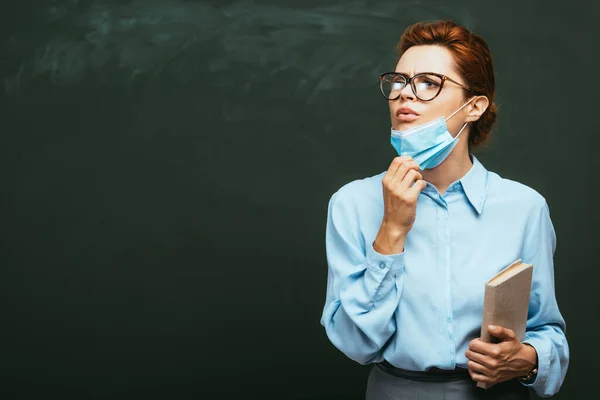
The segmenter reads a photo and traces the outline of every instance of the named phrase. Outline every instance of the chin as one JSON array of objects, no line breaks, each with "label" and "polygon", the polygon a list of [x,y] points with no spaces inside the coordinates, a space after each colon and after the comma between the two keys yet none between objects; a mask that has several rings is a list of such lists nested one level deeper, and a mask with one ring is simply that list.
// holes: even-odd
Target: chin
[{"label": "chin", "polygon": [[396,130],[401,131],[405,131],[421,124],[416,121],[412,122],[401,122],[395,121],[392,125],[393,129]]},{"label": "chin", "polygon": [[402,120],[398,118],[392,118],[392,125],[393,129],[401,131],[405,131],[412,128],[428,123],[434,120],[435,118],[426,117],[422,115],[411,121],[409,120]]}]

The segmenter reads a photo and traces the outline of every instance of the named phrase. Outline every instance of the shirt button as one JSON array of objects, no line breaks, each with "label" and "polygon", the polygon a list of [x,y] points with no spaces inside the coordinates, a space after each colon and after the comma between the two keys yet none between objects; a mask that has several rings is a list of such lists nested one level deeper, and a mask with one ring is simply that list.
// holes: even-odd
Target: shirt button
[{"label": "shirt button", "polygon": [[379,264],[379,268],[384,269],[386,266],[385,262],[380,262]]}]

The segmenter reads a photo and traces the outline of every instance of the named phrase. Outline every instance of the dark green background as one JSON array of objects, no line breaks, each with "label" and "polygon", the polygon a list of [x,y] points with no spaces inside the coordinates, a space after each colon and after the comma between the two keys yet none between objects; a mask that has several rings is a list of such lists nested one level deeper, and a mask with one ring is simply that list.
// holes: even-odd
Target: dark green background
[{"label": "dark green background", "polygon": [[384,171],[393,157],[387,107],[377,88],[377,74],[393,68],[395,45],[406,25],[423,19],[451,19],[467,26],[487,39],[495,60],[500,114],[493,141],[477,155],[488,169],[533,187],[547,198],[557,234],[556,296],[566,320],[572,364],[558,399],[581,398],[596,386],[598,351],[598,223],[597,202],[598,140],[597,2],[399,1],[108,1],[3,1],[0,17],[3,90],[0,125],[0,247],[2,310],[0,364],[2,399],[248,399],[362,399],[368,369],[346,358],[330,344],[319,322],[325,299],[326,269],[324,234],[328,198],[344,183]]}]

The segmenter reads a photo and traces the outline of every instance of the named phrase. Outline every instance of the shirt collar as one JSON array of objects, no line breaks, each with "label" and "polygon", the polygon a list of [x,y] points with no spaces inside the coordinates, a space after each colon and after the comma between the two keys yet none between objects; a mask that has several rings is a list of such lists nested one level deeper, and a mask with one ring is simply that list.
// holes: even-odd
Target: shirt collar
[{"label": "shirt collar", "polygon": [[481,215],[487,195],[488,185],[488,172],[485,168],[474,155],[471,155],[473,163],[471,168],[459,181],[469,201],[478,213]]}]

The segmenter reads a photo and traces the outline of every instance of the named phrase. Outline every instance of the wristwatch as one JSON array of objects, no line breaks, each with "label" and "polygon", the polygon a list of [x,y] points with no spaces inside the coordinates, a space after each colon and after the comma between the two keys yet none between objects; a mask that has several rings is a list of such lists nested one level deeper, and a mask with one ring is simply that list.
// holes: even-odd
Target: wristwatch
[{"label": "wristwatch", "polygon": [[[533,380],[536,376],[538,372],[538,366],[536,361],[536,364],[532,370],[528,373],[528,375],[520,377],[518,379],[524,382],[528,382]],[[527,346],[533,347],[531,344],[523,342],[524,345],[529,345]]]},{"label": "wristwatch", "polygon": [[536,376],[538,371],[537,367],[535,367],[529,372],[530,373],[526,376],[519,377],[520,380],[526,382],[532,381],[535,376]]}]

